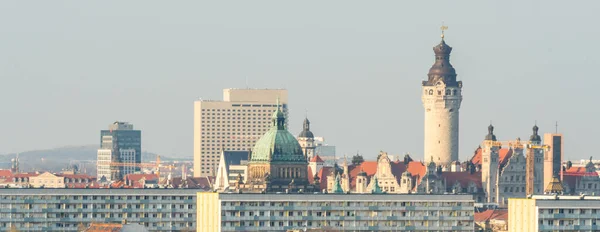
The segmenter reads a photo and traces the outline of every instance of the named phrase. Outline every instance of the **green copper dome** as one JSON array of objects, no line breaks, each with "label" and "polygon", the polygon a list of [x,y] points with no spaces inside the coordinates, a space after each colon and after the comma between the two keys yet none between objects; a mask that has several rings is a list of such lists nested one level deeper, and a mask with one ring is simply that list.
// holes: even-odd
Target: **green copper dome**
[{"label": "green copper dome", "polygon": [[273,115],[271,128],[257,141],[252,151],[250,162],[298,162],[307,163],[306,159],[298,142],[292,134],[288,132],[285,126],[285,115],[279,109],[279,103],[277,109]]}]

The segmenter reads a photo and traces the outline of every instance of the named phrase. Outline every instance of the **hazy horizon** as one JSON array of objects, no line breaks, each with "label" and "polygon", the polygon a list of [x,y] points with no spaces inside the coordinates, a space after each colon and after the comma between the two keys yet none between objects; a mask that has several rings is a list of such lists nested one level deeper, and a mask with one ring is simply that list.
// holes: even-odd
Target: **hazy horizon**
[{"label": "hazy horizon", "polygon": [[463,85],[463,100],[460,112],[460,160],[469,159],[487,133],[487,127],[492,120],[498,140],[528,139],[536,120],[541,133],[554,132],[558,120],[558,132],[563,134],[566,159],[586,159],[596,154],[585,146],[592,143],[600,126],[595,120],[600,111],[593,99],[599,99],[597,71],[600,62],[595,45],[600,32],[596,31],[595,9],[600,7],[598,1],[512,1],[490,2],[472,1],[396,2],[285,2],[275,1],[253,2],[201,2],[109,1],[95,2],[51,1],[31,3],[19,1],[9,1],[0,3],[0,115],[0,154],[99,143],[100,131],[115,121],[128,121],[142,132],[142,150],[175,157],[193,157],[193,102],[199,98],[221,100],[223,88],[245,88],[247,79],[249,88],[285,88],[289,90],[290,133],[299,134],[306,109],[315,136],[323,136],[329,144],[337,146],[338,154],[352,156],[358,151],[368,159],[374,159],[381,149],[397,156],[409,152],[417,160],[423,159],[423,108],[421,102],[421,84],[434,61],[432,47],[440,42],[440,27],[443,21],[447,25],[446,42],[453,47],[451,61]]}]

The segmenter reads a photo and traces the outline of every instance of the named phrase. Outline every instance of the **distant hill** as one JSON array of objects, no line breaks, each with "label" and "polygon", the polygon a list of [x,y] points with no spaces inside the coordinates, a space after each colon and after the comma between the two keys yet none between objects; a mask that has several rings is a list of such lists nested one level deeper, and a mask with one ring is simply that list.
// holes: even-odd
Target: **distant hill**
[{"label": "distant hill", "polygon": [[[82,171],[86,170],[88,174],[95,173],[95,163],[97,156],[98,145],[85,145],[83,146],[70,146],[44,150],[27,151],[19,153],[20,167],[21,171],[30,171],[45,170],[57,172],[76,164]],[[5,169],[10,168],[10,160],[16,157],[16,153],[0,155],[0,169]],[[142,162],[151,162],[156,160],[157,154],[143,151],[142,154]],[[166,161],[175,160],[169,157],[161,156],[161,160]]]}]

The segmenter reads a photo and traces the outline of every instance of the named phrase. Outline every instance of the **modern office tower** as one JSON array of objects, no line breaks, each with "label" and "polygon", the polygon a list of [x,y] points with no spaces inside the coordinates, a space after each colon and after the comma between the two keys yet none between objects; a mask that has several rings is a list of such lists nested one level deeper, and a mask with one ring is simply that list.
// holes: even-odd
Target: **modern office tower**
[{"label": "modern office tower", "polygon": [[555,176],[562,180],[562,161],[564,157],[563,154],[563,135],[554,133],[546,133],[543,138],[544,142],[543,144],[550,146],[544,157],[544,186],[546,186],[551,182],[553,177]]},{"label": "modern office tower", "polygon": [[474,201],[472,195],[398,194],[243,194],[225,194],[204,192],[197,195],[197,232],[226,231],[474,231]]},{"label": "modern office tower", "polygon": [[8,188],[0,190],[0,231],[8,231],[13,226],[19,231],[81,231],[77,228],[82,224],[87,228],[92,222],[121,223],[125,220],[129,223],[140,224],[152,231],[192,231],[196,226],[196,194],[199,189],[62,189],[34,189]]},{"label": "modern office tower", "polygon": [[[108,130],[101,130],[101,146],[97,153],[97,175],[98,181],[106,180],[107,181],[117,180],[128,174],[140,171],[139,167],[134,165],[141,163],[141,130],[133,130],[133,125],[126,122],[119,122],[117,121],[110,125]],[[114,164],[118,162],[118,166]]]},{"label": "modern office tower", "polygon": [[215,175],[218,167],[221,150],[232,151],[247,151],[251,149],[259,138],[270,128],[271,118],[277,107],[277,99],[282,106],[282,110],[287,117],[287,110],[288,95],[287,90],[281,89],[223,89],[223,101],[209,100],[199,100],[194,102],[194,177],[207,176]]},{"label": "modern office tower", "polygon": [[509,199],[508,214],[508,221],[509,231],[531,232],[546,231],[600,231],[600,218],[598,217],[600,210],[600,196],[587,196],[583,195],[579,196],[551,195],[534,195],[529,198],[513,198]]},{"label": "modern office tower", "polygon": [[424,144],[424,159],[429,162],[431,160],[442,166],[447,166],[453,161],[458,161],[459,141],[459,111],[462,100],[462,81],[456,81],[457,73],[450,63],[449,59],[452,48],[445,43],[443,33],[441,43],[433,48],[435,55],[435,62],[428,72],[428,80],[422,82],[422,102],[424,107],[425,113]]}]

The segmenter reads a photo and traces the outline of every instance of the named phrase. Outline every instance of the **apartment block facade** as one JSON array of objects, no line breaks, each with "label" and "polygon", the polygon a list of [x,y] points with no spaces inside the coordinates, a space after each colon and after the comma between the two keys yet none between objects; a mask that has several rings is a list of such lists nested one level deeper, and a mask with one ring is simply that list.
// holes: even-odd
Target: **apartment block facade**
[{"label": "apartment block facade", "polygon": [[87,227],[91,222],[116,223],[122,223],[124,219],[129,223],[140,224],[152,231],[193,231],[196,226],[196,194],[199,189],[0,189],[0,231],[9,231],[13,225],[20,231],[77,231],[77,227],[81,224]]},{"label": "apartment block facade", "polygon": [[198,193],[197,232],[226,231],[277,231],[315,229],[343,231],[474,231],[474,201],[472,195],[429,195],[407,194],[237,194]]},{"label": "apartment block facade", "polygon": [[509,199],[509,204],[508,208],[509,214],[508,221],[509,231],[531,232],[544,231],[600,231],[600,196],[574,196],[552,195],[534,195],[530,198],[517,198]]}]

